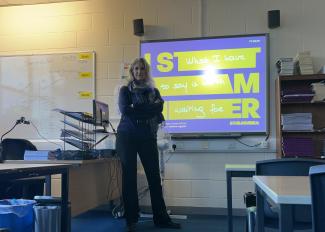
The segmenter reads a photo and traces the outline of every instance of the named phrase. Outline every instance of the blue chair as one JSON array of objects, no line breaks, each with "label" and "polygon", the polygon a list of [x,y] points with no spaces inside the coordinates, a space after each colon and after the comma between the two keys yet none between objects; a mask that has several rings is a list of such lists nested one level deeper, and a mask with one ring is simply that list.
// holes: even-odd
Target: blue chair
[{"label": "blue chair", "polygon": [[325,165],[317,165],[319,166],[314,166],[310,168],[310,172],[309,173],[311,190],[312,210],[312,224],[313,232],[325,231]]},{"label": "blue chair", "polygon": [[[256,175],[267,176],[309,176],[309,168],[316,165],[325,164],[323,160],[312,159],[296,158],[284,158],[280,159],[276,159],[259,161],[256,162]],[[309,229],[312,227],[311,212],[311,207],[303,205],[298,205],[293,207],[294,225],[294,229],[297,230]],[[264,217],[265,226],[271,228],[278,228],[278,207],[271,202],[268,198],[264,203],[264,211],[265,219]]]},{"label": "blue chair", "polygon": [[[37,177],[33,178],[27,178],[11,181],[1,182],[0,199],[7,198],[18,198],[33,199],[35,195],[43,195],[44,191],[44,187],[45,179],[44,177]],[[2,150],[2,156],[4,160],[24,160],[24,151],[29,150],[35,151],[38,149],[31,142],[25,139],[6,138],[1,142]]]}]

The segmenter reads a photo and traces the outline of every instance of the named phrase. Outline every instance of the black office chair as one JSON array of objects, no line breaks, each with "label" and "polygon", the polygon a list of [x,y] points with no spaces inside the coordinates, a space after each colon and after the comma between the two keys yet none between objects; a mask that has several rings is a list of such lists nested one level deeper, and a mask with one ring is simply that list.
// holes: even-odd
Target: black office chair
[{"label": "black office chair", "polygon": [[313,232],[325,231],[325,177],[325,165],[317,165],[319,166],[314,166],[310,168],[310,172],[309,173],[311,190],[312,210],[312,222]]},{"label": "black office chair", "polygon": [[[316,165],[325,164],[323,160],[312,159],[294,158],[285,158],[281,159],[276,159],[260,161],[256,161],[256,175],[269,176],[309,176],[309,168]],[[312,227],[311,212],[311,207],[304,205],[297,205],[293,207],[294,225],[294,230],[309,229]],[[271,200],[266,199],[264,203],[264,207],[265,219],[264,217],[265,226],[271,228],[278,228],[278,213],[276,205],[272,204]]]},{"label": "black office chair", "polygon": [[33,151],[37,151],[37,149],[35,145],[33,144],[28,140],[24,139],[19,139],[7,138],[3,140],[1,144],[2,146],[2,155],[4,160],[23,160],[24,158],[24,152],[27,150]]},{"label": "black office chair", "polygon": [[[44,189],[45,178],[41,177],[37,177],[35,178],[27,178],[21,179],[14,181],[2,182],[0,183],[2,187],[0,190],[0,199],[9,198],[18,198],[33,199],[35,195],[43,195]],[[2,148],[2,155],[4,160],[24,160],[24,151],[29,150],[35,151],[38,149],[29,141],[24,139],[20,139],[6,138],[1,142]]]}]

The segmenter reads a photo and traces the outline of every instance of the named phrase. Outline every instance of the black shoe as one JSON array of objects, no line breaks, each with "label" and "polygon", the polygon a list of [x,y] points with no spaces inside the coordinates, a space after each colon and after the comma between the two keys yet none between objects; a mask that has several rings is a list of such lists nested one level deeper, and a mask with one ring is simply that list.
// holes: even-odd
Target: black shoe
[{"label": "black shoe", "polygon": [[155,226],[161,228],[177,229],[181,229],[181,225],[180,223],[176,223],[171,221],[166,221],[168,222],[159,223],[155,223]]},{"label": "black shoe", "polygon": [[136,230],[136,223],[129,223],[131,224],[127,224],[126,228],[126,232],[135,232]]}]

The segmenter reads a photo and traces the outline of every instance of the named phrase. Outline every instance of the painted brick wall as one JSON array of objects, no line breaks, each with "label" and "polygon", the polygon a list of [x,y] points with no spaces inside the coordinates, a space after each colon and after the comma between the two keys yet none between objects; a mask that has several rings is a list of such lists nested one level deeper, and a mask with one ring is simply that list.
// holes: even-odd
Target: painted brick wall
[{"label": "painted brick wall", "polygon": [[[274,64],[278,57],[295,55],[297,51],[306,50],[311,50],[314,60],[316,70],[325,63],[325,48],[323,44],[325,33],[322,29],[325,18],[323,11],[325,4],[322,0],[276,0],[272,1],[262,0],[146,0],[89,0],[69,2],[20,6],[0,7],[0,55],[31,54],[40,53],[81,51],[94,50],[96,54],[96,80],[97,98],[108,103],[113,111],[111,116],[117,120],[118,116],[115,105],[118,88],[120,84],[121,64],[125,62],[130,62],[137,56],[140,38],[133,35],[132,20],[136,18],[144,18],[146,36],[141,39],[167,39],[189,37],[210,36],[270,32],[270,44],[271,96],[274,95],[274,80],[276,76]],[[257,160],[273,158],[275,154],[219,153],[215,154],[209,153],[179,153],[173,155],[166,165],[165,196],[168,205],[179,206],[212,207],[226,208],[226,190],[224,166],[227,163],[253,163]],[[243,208],[242,196],[243,192],[253,190],[253,185],[250,179],[240,178],[234,180],[234,208]],[[281,27],[270,31],[267,27],[267,11],[273,9],[281,9]],[[274,99],[271,97],[271,140],[274,139]],[[148,204],[148,197],[142,200],[142,204]],[[140,169],[139,177],[143,181],[143,173]]]}]

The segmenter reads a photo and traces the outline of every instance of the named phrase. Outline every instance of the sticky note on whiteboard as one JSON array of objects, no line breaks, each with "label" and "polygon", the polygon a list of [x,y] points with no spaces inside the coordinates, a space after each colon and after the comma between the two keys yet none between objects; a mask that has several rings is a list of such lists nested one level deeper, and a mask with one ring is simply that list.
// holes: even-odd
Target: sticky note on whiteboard
[{"label": "sticky note on whiteboard", "polygon": [[79,91],[78,94],[79,94],[79,98],[84,99],[94,98],[93,97],[93,93],[88,91]]},{"label": "sticky note on whiteboard", "polygon": [[93,77],[92,72],[80,72],[79,74],[79,78],[83,79],[86,78],[92,78]]},{"label": "sticky note on whiteboard", "polygon": [[92,53],[79,53],[79,60],[88,60],[92,58]]}]

